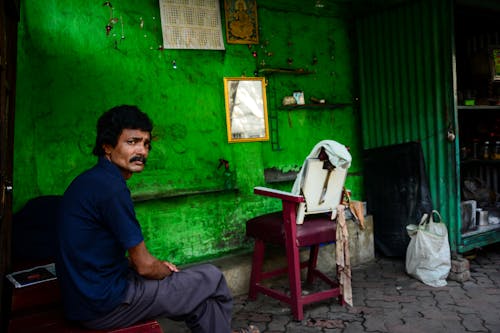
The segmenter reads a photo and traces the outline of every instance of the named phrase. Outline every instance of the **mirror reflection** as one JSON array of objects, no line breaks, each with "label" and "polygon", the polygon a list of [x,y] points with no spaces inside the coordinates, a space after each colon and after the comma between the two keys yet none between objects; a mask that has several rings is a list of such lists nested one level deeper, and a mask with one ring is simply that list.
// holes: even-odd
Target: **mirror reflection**
[{"label": "mirror reflection", "polygon": [[265,83],[265,78],[224,78],[226,113],[228,141],[233,142],[264,141],[269,140]]}]

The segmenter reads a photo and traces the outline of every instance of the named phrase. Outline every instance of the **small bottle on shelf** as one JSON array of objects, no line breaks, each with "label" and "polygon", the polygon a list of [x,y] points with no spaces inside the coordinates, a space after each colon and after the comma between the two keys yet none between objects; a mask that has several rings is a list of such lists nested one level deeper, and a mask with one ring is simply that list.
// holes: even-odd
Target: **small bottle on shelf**
[{"label": "small bottle on shelf", "polygon": [[492,159],[496,160],[500,160],[500,141],[496,141],[495,144],[492,156]]},{"label": "small bottle on shelf", "polygon": [[477,139],[473,139],[472,147],[471,151],[472,159],[476,160],[479,159],[479,140]]},{"label": "small bottle on shelf", "polygon": [[482,158],[486,160],[489,159],[490,155],[490,151],[489,146],[490,145],[489,141],[484,141],[481,152],[482,154]]}]

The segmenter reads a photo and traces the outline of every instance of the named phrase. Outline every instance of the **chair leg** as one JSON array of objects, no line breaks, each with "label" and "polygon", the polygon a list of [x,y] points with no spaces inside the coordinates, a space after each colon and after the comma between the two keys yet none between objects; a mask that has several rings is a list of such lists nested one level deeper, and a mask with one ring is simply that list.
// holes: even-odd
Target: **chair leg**
[{"label": "chair leg", "polygon": [[288,274],[290,289],[290,295],[291,301],[290,305],[294,318],[299,321],[303,319],[303,306],[301,300],[302,293],[300,273],[300,265],[299,248],[291,242],[287,242],[287,249],[286,247],[288,262]]},{"label": "chair leg", "polygon": [[316,267],[319,250],[319,246],[318,245],[314,245],[310,247],[309,259],[308,262],[307,278],[306,280],[308,284],[312,284],[314,279],[314,271]]},{"label": "chair leg", "polygon": [[255,240],[254,251],[252,261],[252,265],[250,278],[248,299],[255,300],[257,295],[256,285],[261,282],[262,278],[262,268],[264,259],[265,245],[263,241],[257,239]]}]

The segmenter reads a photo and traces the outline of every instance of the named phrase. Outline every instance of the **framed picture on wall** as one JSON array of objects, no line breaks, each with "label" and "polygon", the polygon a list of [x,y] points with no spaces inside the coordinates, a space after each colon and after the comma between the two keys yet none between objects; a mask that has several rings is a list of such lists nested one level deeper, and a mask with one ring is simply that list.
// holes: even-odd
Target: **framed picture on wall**
[{"label": "framed picture on wall", "polygon": [[256,0],[224,0],[225,15],[226,23],[226,33],[227,43],[232,44],[258,44],[259,42],[258,28],[257,7]]},{"label": "framed picture on wall", "polygon": [[496,45],[498,46],[494,46],[490,47],[490,60],[492,76],[492,80],[495,81],[500,81],[500,45]]}]

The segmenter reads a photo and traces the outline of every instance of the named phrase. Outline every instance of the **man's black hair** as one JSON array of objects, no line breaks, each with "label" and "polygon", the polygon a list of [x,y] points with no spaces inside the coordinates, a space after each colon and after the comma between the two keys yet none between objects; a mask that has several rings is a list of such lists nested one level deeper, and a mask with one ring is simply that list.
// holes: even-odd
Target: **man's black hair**
[{"label": "man's black hair", "polygon": [[124,129],[137,129],[151,133],[153,126],[152,122],[149,117],[136,106],[128,105],[121,105],[112,108],[104,113],[99,119],[97,123],[97,131],[96,142],[92,153],[97,156],[104,156],[105,154],[103,147],[104,144],[108,144],[115,147],[118,142],[118,139]]}]

